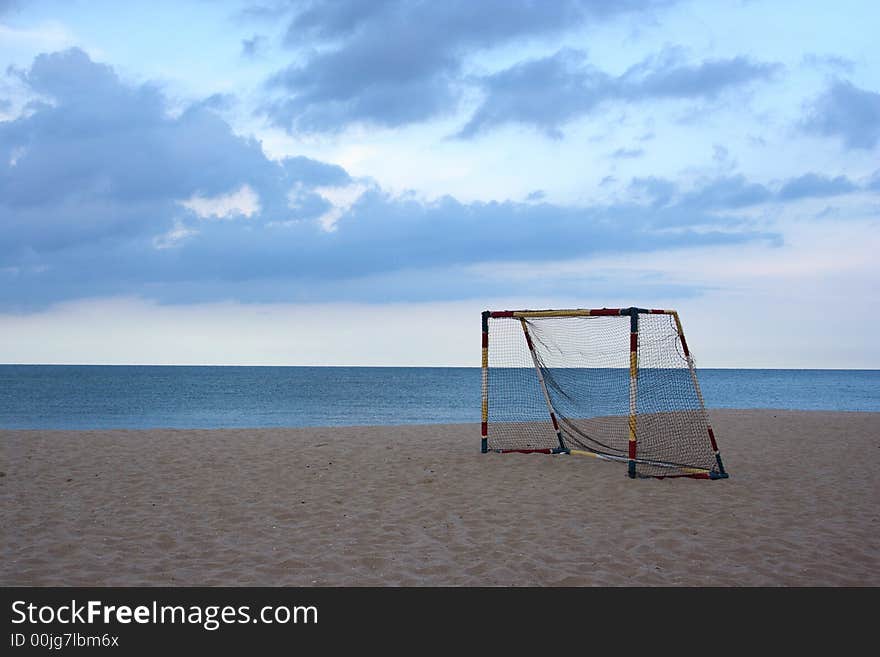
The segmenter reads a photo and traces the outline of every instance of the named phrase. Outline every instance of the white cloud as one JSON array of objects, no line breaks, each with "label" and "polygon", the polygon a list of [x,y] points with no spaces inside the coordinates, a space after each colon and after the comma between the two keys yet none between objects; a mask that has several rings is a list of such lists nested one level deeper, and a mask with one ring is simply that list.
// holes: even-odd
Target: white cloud
[{"label": "white cloud", "polygon": [[15,167],[20,159],[27,153],[27,149],[23,147],[17,147],[13,148],[8,162],[8,167]]},{"label": "white cloud", "polygon": [[332,232],[336,230],[336,225],[339,220],[357,201],[367,189],[366,185],[359,183],[354,183],[343,187],[321,187],[315,188],[315,192],[332,204],[332,208],[319,217],[318,221],[325,231]]},{"label": "white cloud", "polygon": [[163,249],[172,248],[180,245],[183,241],[192,236],[198,234],[198,231],[185,225],[181,221],[177,220],[174,224],[173,228],[164,234],[154,238],[153,243],[155,249]]},{"label": "white cloud", "polygon": [[259,195],[248,185],[244,183],[238,190],[225,194],[212,197],[207,197],[196,194],[184,201],[179,201],[179,204],[193,212],[201,219],[229,220],[241,217],[250,218],[259,213],[260,209]]}]

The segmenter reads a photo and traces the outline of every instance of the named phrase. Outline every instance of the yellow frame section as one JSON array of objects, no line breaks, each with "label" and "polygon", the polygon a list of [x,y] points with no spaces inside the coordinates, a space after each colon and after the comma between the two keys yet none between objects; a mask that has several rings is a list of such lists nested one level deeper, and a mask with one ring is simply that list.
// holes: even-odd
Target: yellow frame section
[{"label": "yellow frame section", "polygon": [[683,328],[677,311],[670,311],[666,314],[670,314],[673,316],[679,336],[683,336]]},{"label": "yellow frame section", "polygon": [[591,452],[583,450],[572,449],[568,451],[572,455],[587,456],[595,458],[602,458],[598,454]]},{"label": "yellow frame section", "polygon": [[530,318],[553,317],[592,316],[594,311],[586,309],[573,309],[571,310],[553,310],[531,311],[527,310],[523,311],[513,311],[512,316],[516,318]]}]

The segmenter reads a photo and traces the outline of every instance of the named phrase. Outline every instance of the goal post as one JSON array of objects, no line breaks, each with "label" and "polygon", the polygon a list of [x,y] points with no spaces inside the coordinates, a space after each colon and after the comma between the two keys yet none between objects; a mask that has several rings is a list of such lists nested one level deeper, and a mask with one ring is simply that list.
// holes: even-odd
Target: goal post
[{"label": "goal post", "polygon": [[692,358],[677,311],[634,308],[492,311],[482,312],[481,423],[481,451],[584,455],[627,464],[629,477],[688,477],[714,479],[727,477],[705,406]]}]

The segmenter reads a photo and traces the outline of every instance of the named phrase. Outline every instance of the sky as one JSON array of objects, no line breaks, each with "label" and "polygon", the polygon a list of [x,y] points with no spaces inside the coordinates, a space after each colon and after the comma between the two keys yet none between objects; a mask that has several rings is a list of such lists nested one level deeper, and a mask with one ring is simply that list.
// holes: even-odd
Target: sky
[{"label": "sky", "polygon": [[880,5],[866,1],[646,0],[463,1],[345,0],[187,0],[119,3],[99,0],[0,0],[0,363],[27,363],[479,366],[478,319],[483,309],[626,307],[678,308],[699,367],[880,369],[880,46],[876,37]]}]

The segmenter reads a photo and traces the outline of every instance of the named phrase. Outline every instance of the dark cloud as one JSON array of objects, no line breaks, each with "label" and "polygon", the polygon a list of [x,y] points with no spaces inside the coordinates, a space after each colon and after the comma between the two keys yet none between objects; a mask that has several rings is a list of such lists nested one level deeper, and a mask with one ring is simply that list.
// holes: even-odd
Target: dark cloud
[{"label": "dark cloud", "polygon": [[84,52],[75,49],[37,57],[29,70],[16,72],[28,87],[53,101],[33,106],[31,113],[0,124],[0,208],[4,232],[0,255],[60,248],[100,239],[154,235],[169,229],[182,212],[179,202],[196,194],[210,198],[249,185],[261,196],[264,213],[279,220],[290,218],[285,195],[294,184],[318,185],[348,178],[341,169],[318,163],[311,166],[301,158],[279,164],[267,159],[257,141],[238,137],[211,108],[219,102],[216,98],[194,105],[175,118],[168,117],[161,91],[150,85],[131,86],[123,84],[109,67],[92,62]]},{"label": "dark cloud", "polygon": [[600,0],[559,0],[548,4],[526,0],[453,0],[446,2],[375,1],[345,0],[337,2],[293,3],[295,13],[287,32],[285,42],[303,52],[292,65],[272,76],[267,84],[277,95],[262,108],[272,122],[290,130],[335,131],[357,122],[393,127],[424,120],[455,110],[462,86],[462,65],[465,58],[474,52],[524,39],[551,37],[584,24],[622,14],[648,11],[672,2],[651,0],[629,0],[611,3]]},{"label": "dark cloud", "polygon": [[[434,281],[419,291],[421,300],[460,297],[472,290],[465,277],[443,274],[479,263],[516,260],[547,261],[609,253],[780,239],[755,229],[744,218],[714,213],[723,201],[646,203],[632,201],[577,207],[555,205],[536,193],[526,202],[465,203],[448,196],[433,202],[393,196],[366,181],[358,181],[367,190],[351,207],[338,209],[337,229],[327,232],[318,219],[332,207],[321,188],[345,186],[354,182],[341,167],[300,157],[269,161],[256,141],[236,136],[208,103],[197,103],[174,118],[166,113],[163,93],[151,85],[127,85],[109,67],[93,62],[78,49],[38,57],[29,70],[17,72],[24,84],[52,100],[32,108],[32,112],[0,125],[0,307],[30,307],[65,299],[121,294],[137,294],[173,302],[236,298],[243,301],[344,298],[375,301],[413,292],[412,280]],[[260,209],[247,218],[240,214],[223,220],[199,218],[179,202],[185,199],[219,197],[239,189],[246,184],[258,197]],[[644,188],[658,190],[663,186],[657,180]]]},{"label": "dark cloud", "polygon": [[[827,198],[857,191],[862,188],[845,176],[829,177],[814,173],[808,173],[801,176],[783,181],[777,188],[751,182],[741,175],[718,177],[701,181],[690,191],[682,193],[678,185],[667,179],[655,177],[636,177],[630,182],[629,192],[650,202],[652,206],[688,209],[694,208],[705,212],[734,210],[769,202],[787,202],[810,198]],[[865,187],[871,189],[871,182]]]},{"label": "dark cloud", "polygon": [[740,57],[723,60],[709,60],[695,65],[679,62],[680,55],[672,50],[647,58],[619,76],[613,76],[597,69],[588,63],[585,52],[564,49],[549,57],[522,62],[510,68],[483,78],[480,82],[486,97],[458,136],[466,139],[501,124],[516,123],[531,126],[553,137],[561,137],[563,124],[590,113],[606,102],[638,102],[660,99],[714,99],[725,91],[756,81],[769,79],[779,70],[779,65],[756,62]]},{"label": "dark cloud", "polygon": [[189,108],[190,111],[201,109],[220,110],[230,110],[237,101],[234,95],[218,93],[210,96],[202,100],[191,104]]},{"label": "dark cloud", "polygon": [[305,181],[314,186],[343,186],[348,184],[352,181],[347,172],[340,166],[317,161],[303,156],[297,156],[283,159],[282,164],[290,179],[297,181]]},{"label": "dark cloud", "polygon": [[370,2],[363,2],[356,0],[342,0],[334,2],[306,2],[292,3],[294,7],[299,6],[300,10],[290,22],[285,39],[289,45],[296,45],[304,35],[330,38],[348,35],[361,25],[367,24],[381,16],[386,17],[397,12],[405,12],[407,8],[392,0],[374,0]]},{"label": "dark cloud", "polygon": [[765,186],[758,183],[751,183],[742,175],[723,177],[712,180],[695,190],[685,195],[681,201],[683,206],[716,209],[737,209],[773,200],[773,192]]},{"label": "dark cloud", "polygon": [[[343,218],[334,233],[320,232],[313,223],[251,227],[238,222],[211,222],[195,237],[172,249],[155,249],[147,239],[129,239],[79,245],[34,261],[47,264],[46,269],[28,268],[24,262],[15,274],[3,273],[10,285],[0,286],[0,299],[6,307],[83,296],[138,294],[173,303],[237,298],[244,301],[346,298],[350,300],[375,301],[396,299],[414,277],[487,262],[557,260],[616,252],[637,253],[672,247],[693,247],[763,240],[778,244],[779,236],[751,229],[740,220],[716,217],[695,209],[666,208],[655,210],[628,204],[572,209],[544,203],[463,203],[448,197],[429,204],[392,198],[375,189],[364,196]],[[451,280],[440,274],[431,287],[421,288],[418,299],[458,298],[472,293],[472,282]],[[381,288],[364,283],[378,277],[386,282]],[[324,298],[315,298],[313,290],[323,290]]]},{"label": "dark cloud", "polygon": [[697,64],[689,64],[681,61],[681,55],[673,48],[648,58],[626,71],[617,81],[620,95],[633,100],[668,98],[694,98],[713,99],[726,90],[760,80],[767,80],[782,68],[779,64],[756,62],[742,56],[726,59],[707,60]]},{"label": "dark cloud", "polygon": [[242,47],[242,55],[246,57],[253,57],[260,53],[265,45],[266,39],[264,36],[254,34],[250,39],[244,39],[241,41]]},{"label": "dark cloud", "polygon": [[611,153],[611,157],[615,159],[633,159],[641,157],[644,153],[644,150],[640,148],[636,149],[630,149],[620,148]]},{"label": "dark cloud", "polygon": [[616,95],[614,78],[588,65],[585,53],[567,49],[548,57],[524,62],[484,78],[481,83],[486,97],[468,122],[457,135],[462,138],[469,138],[503,123],[520,123],[534,126],[553,138],[562,137],[561,126],[578,116],[588,113],[602,102]]},{"label": "dark cloud", "polygon": [[880,93],[858,88],[847,80],[835,80],[828,89],[811,103],[804,126],[808,132],[841,139],[847,149],[873,149],[880,141]]},{"label": "dark cloud", "polygon": [[852,192],[858,189],[856,185],[845,176],[839,176],[832,178],[813,173],[809,173],[786,182],[779,190],[778,197],[782,200],[794,200],[812,197],[828,197]]},{"label": "dark cloud", "polygon": [[246,20],[264,22],[274,22],[285,19],[290,14],[291,8],[291,2],[284,0],[276,0],[268,2],[249,2],[245,6],[235,13],[236,18]]},{"label": "dark cloud", "polygon": [[546,197],[546,193],[542,190],[535,190],[531,192],[526,196],[526,201],[543,201]]},{"label": "dark cloud", "polygon": [[720,164],[726,164],[730,163],[731,159],[729,151],[727,148],[721,145],[715,144],[713,147],[713,155],[712,160]]},{"label": "dark cloud", "polygon": [[646,197],[654,207],[664,206],[670,204],[673,198],[678,193],[678,188],[676,184],[668,180],[652,176],[650,177],[636,177],[631,180],[629,187],[630,191],[640,196]]},{"label": "dark cloud", "polygon": [[833,55],[821,55],[813,53],[807,53],[802,59],[802,65],[818,69],[829,69],[839,73],[851,73],[855,68],[855,61],[844,57]]}]

